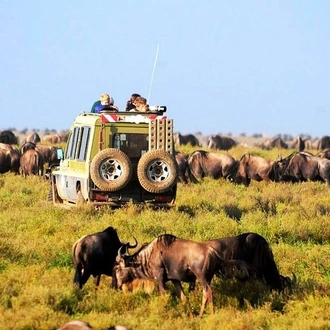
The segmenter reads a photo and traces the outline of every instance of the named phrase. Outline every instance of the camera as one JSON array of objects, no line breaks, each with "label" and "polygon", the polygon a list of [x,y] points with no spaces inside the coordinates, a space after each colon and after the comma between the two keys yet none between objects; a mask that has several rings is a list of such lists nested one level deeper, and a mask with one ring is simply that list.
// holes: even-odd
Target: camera
[{"label": "camera", "polygon": [[155,105],[157,106],[149,106],[149,109],[150,111],[163,112],[161,113],[166,112],[167,109],[166,106],[161,106]]}]

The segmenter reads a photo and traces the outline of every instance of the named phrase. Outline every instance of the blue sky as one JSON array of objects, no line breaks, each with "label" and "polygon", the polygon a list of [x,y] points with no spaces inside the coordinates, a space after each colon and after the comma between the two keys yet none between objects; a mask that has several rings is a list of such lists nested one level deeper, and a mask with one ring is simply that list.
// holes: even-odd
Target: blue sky
[{"label": "blue sky", "polygon": [[11,128],[22,129],[68,129],[76,115],[83,111],[89,111],[93,103],[103,93],[110,93],[119,107],[123,109],[131,93],[139,93],[146,97],[150,94],[149,105],[167,105],[169,117],[174,118],[174,130],[181,133],[226,134],[247,134],[262,133],[270,136],[278,134],[308,134],[315,136],[330,135],[330,72],[329,68],[330,50],[330,26],[329,21],[330,1],[281,0],[277,1],[259,0],[238,0],[232,1],[210,0],[171,0],[163,1],[149,0],[51,1],[1,0],[0,5],[0,73],[0,130]]}]

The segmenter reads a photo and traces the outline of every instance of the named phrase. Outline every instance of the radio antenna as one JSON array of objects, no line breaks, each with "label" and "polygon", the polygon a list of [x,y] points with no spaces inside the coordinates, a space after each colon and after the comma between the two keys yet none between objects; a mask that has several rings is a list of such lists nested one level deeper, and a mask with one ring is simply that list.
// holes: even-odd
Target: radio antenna
[{"label": "radio antenna", "polygon": [[157,46],[156,54],[153,67],[151,78],[150,84],[148,97],[147,99],[147,103],[149,103],[151,94],[151,92],[153,81],[156,65],[159,51],[159,42]]}]

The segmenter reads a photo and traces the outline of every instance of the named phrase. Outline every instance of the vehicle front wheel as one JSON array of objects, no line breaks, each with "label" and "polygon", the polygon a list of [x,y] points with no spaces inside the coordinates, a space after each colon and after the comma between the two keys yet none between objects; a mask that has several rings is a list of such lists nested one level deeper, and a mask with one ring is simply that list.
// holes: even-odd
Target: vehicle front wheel
[{"label": "vehicle front wheel", "polygon": [[132,169],[131,162],[127,155],[120,150],[113,148],[108,148],[99,152],[93,159],[91,163],[90,173],[93,181],[98,188],[102,190],[112,192],[117,191],[125,187],[130,180],[132,175]]},{"label": "vehicle front wheel", "polygon": [[147,191],[151,193],[162,193],[167,191],[175,185],[177,181],[177,172],[178,174],[176,159],[164,150],[157,149],[149,151],[143,155],[140,159],[138,163],[137,169],[137,173],[138,179],[142,187]]}]

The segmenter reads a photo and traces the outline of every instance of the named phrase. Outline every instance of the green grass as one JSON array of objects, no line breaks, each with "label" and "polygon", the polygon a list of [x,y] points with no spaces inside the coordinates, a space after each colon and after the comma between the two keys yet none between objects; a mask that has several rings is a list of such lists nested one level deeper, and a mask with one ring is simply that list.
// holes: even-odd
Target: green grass
[{"label": "green grass", "polygon": [[[179,185],[176,206],[169,211],[145,209],[132,205],[116,210],[94,210],[89,205],[70,210],[60,209],[45,201],[50,184],[39,177],[25,178],[8,173],[0,176],[0,329],[53,329],[72,319],[81,319],[90,323],[97,329],[104,329],[114,324],[123,324],[135,330],[150,329],[194,329],[198,330],[215,329],[330,329],[330,190],[322,183],[307,183],[295,184],[252,182],[250,187],[237,186],[227,181],[206,179],[199,185]],[[81,291],[73,287],[73,268],[71,258],[72,244],[83,235],[103,230],[108,226],[116,227],[121,240],[133,242],[134,235],[140,243],[150,241],[160,234],[171,233],[179,237],[201,240],[234,235],[251,230],[262,235],[269,241],[281,273],[285,275],[297,274],[297,283],[291,295],[272,293],[260,282],[243,284],[232,280],[222,280],[215,278],[212,285],[214,295],[215,315],[210,315],[208,309],[202,318],[197,317],[201,302],[201,291],[198,286],[196,291],[188,294],[189,304],[182,304],[176,297],[174,288],[169,282],[166,296],[160,296],[155,292],[118,292],[110,288],[110,277],[102,277],[99,290],[95,293],[93,278],[89,280]],[[258,150],[262,156],[273,159],[277,157],[277,151],[266,152]],[[234,158],[239,158],[240,149],[233,149]]]}]

